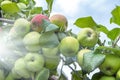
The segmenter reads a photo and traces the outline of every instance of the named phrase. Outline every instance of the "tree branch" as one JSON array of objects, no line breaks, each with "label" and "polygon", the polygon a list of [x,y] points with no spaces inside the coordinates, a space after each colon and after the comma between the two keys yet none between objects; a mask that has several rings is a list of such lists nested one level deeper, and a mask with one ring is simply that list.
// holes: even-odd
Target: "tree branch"
[{"label": "tree branch", "polygon": [[4,19],[5,18],[0,18],[0,22],[5,22],[6,23],[13,24],[14,22],[14,20]]}]

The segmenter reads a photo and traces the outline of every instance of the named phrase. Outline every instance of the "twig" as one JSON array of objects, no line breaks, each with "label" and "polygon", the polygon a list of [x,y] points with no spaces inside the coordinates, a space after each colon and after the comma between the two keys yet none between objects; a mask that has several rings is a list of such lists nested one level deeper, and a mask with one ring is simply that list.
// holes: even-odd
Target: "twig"
[{"label": "twig", "polygon": [[14,22],[14,20],[4,19],[5,18],[0,18],[0,22],[5,22],[6,23],[13,24]]},{"label": "twig", "polygon": [[120,40],[120,35],[114,43],[113,46],[114,48],[116,46],[118,41]]}]

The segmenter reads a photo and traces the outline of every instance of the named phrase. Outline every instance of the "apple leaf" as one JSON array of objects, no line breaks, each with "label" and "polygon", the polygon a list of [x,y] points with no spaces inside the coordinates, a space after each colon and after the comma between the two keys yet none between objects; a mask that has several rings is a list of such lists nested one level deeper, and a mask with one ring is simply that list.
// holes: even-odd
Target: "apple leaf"
[{"label": "apple leaf", "polygon": [[[52,12],[51,11],[52,9],[53,0],[46,0],[48,9],[48,13]],[[49,15],[50,14],[48,14],[48,15]]]},{"label": "apple leaf", "polygon": [[118,25],[120,25],[120,6],[116,6],[116,8],[112,10],[112,13],[111,11],[112,16],[110,20],[110,23],[114,23]]},{"label": "apple leaf", "polygon": [[108,27],[106,27],[100,24],[99,26],[98,24],[97,30],[106,34],[110,31],[106,28]]},{"label": "apple leaf", "polygon": [[50,31],[46,32],[42,34],[41,33],[40,42],[41,47],[49,48],[53,48],[58,46],[59,45],[59,41],[57,36],[53,31]]},{"label": "apple leaf", "polygon": [[50,74],[49,69],[45,68],[43,68],[42,71],[40,71],[36,77],[36,79],[34,80],[48,80]]},{"label": "apple leaf", "polygon": [[42,13],[42,9],[43,11],[42,7],[34,7],[30,12],[30,14],[35,14],[33,15],[38,14]]},{"label": "apple leaf", "polygon": [[89,17],[85,17],[79,18],[77,19],[74,24],[79,27],[82,28],[83,28],[89,27],[95,29],[97,26],[96,22],[95,22],[91,16],[87,16]]},{"label": "apple leaf", "polygon": [[1,5],[1,9],[7,13],[13,14],[19,12],[20,10],[16,3],[12,2],[10,3]]},{"label": "apple leaf", "polygon": [[107,50],[112,51],[113,54],[120,56],[120,49],[119,48],[115,48],[103,46],[100,46],[95,49],[97,50],[103,50],[104,51],[106,50],[109,51]]},{"label": "apple leaf", "polygon": [[85,73],[89,73],[95,69],[104,61],[105,56],[106,55],[95,52],[90,52],[88,53],[83,55],[83,64],[82,68],[84,72]]},{"label": "apple leaf", "polygon": [[59,29],[59,27],[54,24],[49,24],[46,28],[45,32],[50,31],[54,31]]},{"label": "apple leaf", "polygon": [[110,30],[107,35],[109,39],[110,38],[111,40],[115,40],[120,34],[120,28],[115,28],[111,30]]}]

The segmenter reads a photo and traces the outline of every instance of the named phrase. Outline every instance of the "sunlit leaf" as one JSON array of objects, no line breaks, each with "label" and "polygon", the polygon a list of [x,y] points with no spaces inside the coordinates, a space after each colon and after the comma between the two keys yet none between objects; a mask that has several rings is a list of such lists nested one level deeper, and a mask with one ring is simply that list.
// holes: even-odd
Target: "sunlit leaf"
[{"label": "sunlit leaf", "polygon": [[111,40],[115,40],[120,34],[120,28],[115,28],[111,30],[110,30],[107,35],[109,39],[110,38]]},{"label": "sunlit leaf", "polygon": [[107,29],[108,28],[102,25],[98,25],[97,30],[106,34],[110,31]]},{"label": "sunlit leaf", "polygon": [[49,13],[50,11],[51,13],[52,8],[53,0],[46,0]]},{"label": "sunlit leaf", "polygon": [[97,24],[96,23],[91,16],[87,16],[89,17],[85,17],[79,18],[77,19],[74,24],[78,27],[83,28],[89,27],[94,29],[95,27],[96,29]]},{"label": "sunlit leaf", "polygon": [[110,23],[114,23],[118,25],[120,25],[120,6],[116,6],[116,8],[112,10],[112,13],[111,11],[112,16],[110,20]]},{"label": "sunlit leaf", "polygon": [[41,14],[43,9],[41,8],[43,7],[34,7],[30,12],[30,14]]},{"label": "sunlit leaf", "polygon": [[16,3],[9,1],[3,1],[1,4],[1,9],[7,13],[10,13],[11,14],[19,12],[20,10]]}]

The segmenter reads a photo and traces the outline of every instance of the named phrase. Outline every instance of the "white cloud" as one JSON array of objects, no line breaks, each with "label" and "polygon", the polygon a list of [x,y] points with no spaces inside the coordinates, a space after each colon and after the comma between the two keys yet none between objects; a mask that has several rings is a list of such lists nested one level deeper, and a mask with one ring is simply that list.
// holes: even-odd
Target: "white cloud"
[{"label": "white cloud", "polygon": [[67,15],[71,14],[70,15],[75,14],[78,12],[80,3],[81,2],[84,0],[56,0],[54,4],[56,5],[54,6],[55,8],[60,10],[66,14],[69,14]]}]

